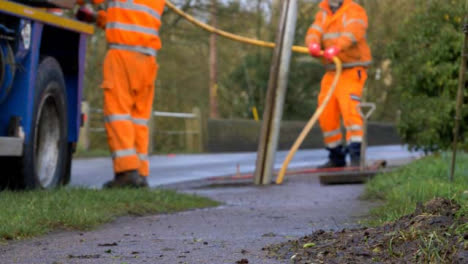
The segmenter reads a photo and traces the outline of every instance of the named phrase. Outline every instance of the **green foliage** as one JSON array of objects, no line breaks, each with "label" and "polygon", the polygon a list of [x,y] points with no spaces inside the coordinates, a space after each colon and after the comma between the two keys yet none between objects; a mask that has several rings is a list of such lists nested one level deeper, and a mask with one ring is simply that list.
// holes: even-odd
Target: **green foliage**
[{"label": "green foliage", "polygon": [[[368,73],[366,100],[377,103],[377,110],[371,119],[379,121],[394,121],[398,110],[402,113],[398,128],[403,138],[411,147],[427,150],[445,148],[450,144],[454,117],[454,105],[460,60],[461,38],[461,25],[465,1],[405,0],[360,0],[360,4],[366,8],[369,18],[368,40],[372,49],[374,63]],[[163,46],[158,55],[159,70],[154,109],[159,111],[180,112],[191,112],[194,107],[199,107],[206,118],[209,107],[209,34],[167,10],[162,17],[161,35]],[[268,84],[272,50],[239,43],[218,37],[218,104],[222,118],[252,118],[251,107],[256,106],[261,117],[263,111]],[[219,28],[243,36],[269,41],[274,41],[278,23],[280,1],[265,0],[245,1],[218,1],[217,19]],[[287,96],[283,115],[285,120],[307,120],[315,109],[320,80],[324,68],[304,54],[296,54],[292,57]],[[102,93],[100,87],[102,61],[105,55],[106,45],[103,32],[99,30],[89,43],[85,96],[94,108],[102,108]],[[317,1],[300,0],[299,5],[295,39],[295,45],[303,45],[305,35],[317,10]],[[200,20],[210,23],[210,0],[180,0],[175,3]],[[184,151],[183,135],[159,133],[155,138],[157,151]],[[172,119],[162,119],[155,122],[157,130],[180,131],[183,126]],[[92,147],[105,148],[105,134],[94,133],[91,139]],[[462,122],[462,139],[468,139],[467,122]],[[96,113],[94,127],[102,127],[102,117]],[[468,121],[468,108],[464,107],[464,121]],[[376,77],[380,71],[381,79]]]},{"label": "green foliage", "polygon": [[[266,93],[267,93],[271,58],[271,52],[261,52],[253,55],[247,55],[244,59],[221,83],[221,96],[224,102],[222,110],[227,116],[226,112],[231,111],[231,115],[238,117],[251,118],[251,107],[256,106],[261,114],[264,110]],[[322,66],[318,63],[311,60],[303,62],[300,56],[293,56],[289,76],[288,88],[285,102],[283,118],[287,120],[303,120],[312,115],[317,104],[317,98],[320,87],[320,81],[324,71]],[[229,98],[233,99],[230,104],[227,102]]]},{"label": "green foliage", "polygon": [[[465,1],[455,0],[447,2],[418,0],[414,3],[415,9],[399,26],[396,31],[392,43],[387,46],[387,54],[393,62],[393,73],[397,82],[395,91],[399,96],[397,103],[402,113],[398,128],[402,137],[411,147],[428,151],[447,148],[451,144],[455,110],[455,99],[458,81],[461,46],[462,41],[461,22],[464,15],[464,9]],[[463,119],[468,122],[468,113],[465,107]],[[467,128],[465,124],[461,131],[466,132]]]}]

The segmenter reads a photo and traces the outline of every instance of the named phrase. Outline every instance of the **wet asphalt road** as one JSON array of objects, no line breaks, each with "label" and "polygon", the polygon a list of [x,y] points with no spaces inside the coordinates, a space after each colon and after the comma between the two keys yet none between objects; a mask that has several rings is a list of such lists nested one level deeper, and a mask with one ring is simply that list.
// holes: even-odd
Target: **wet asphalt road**
[{"label": "wet asphalt road", "polygon": [[[241,173],[251,173],[255,170],[256,152],[244,153],[188,154],[171,156],[167,155],[156,155],[150,157],[150,174],[149,182],[152,187],[219,176],[235,175],[238,165]],[[111,158],[97,158],[95,159],[75,159],[72,165],[72,174],[71,185],[100,188],[104,182],[113,179]],[[406,162],[420,156],[420,153],[409,152],[404,146],[380,146],[368,148],[368,160],[374,160],[385,159],[392,163],[403,161]],[[299,150],[290,164],[289,168],[303,168],[314,167],[325,162],[327,158],[327,152],[322,149],[318,150]],[[280,168],[284,159],[288,151],[281,151],[277,153],[275,166],[276,170]]]}]

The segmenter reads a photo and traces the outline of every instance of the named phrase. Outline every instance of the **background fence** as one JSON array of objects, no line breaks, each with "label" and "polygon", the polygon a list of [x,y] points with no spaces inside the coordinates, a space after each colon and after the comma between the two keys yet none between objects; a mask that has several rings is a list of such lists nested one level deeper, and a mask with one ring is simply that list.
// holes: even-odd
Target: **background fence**
[{"label": "background fence", "polygon": [[[157,149],[157,142],[161,142],[161,140],[173,142],[174,149],[179,150],[184,150],[190,152],[203,152],[202,123],[202,118],[199,108],[193,108],[192,113],[183,113],[171,112],[153,111],[149,123],[150,136],[149,149],[149,153],[151,154],[157,151],[165,151],[165,149]],[[87,151],[92,148],[107,149],[107,142],[105,132],[103,114],[101,109],[91,107],[87,102],[83,102],[82,107],[82,111],[85,117],[83,127],[81,128],[79,145],[83,150]],[[166,126],[169,122],[171,126]]]},{"label": "background fence", "polygon": [[[253,120],[239,119],[204,119],[197,107],[190,113],[185,113],[154,111],[149,124],[150,130],[150,153],[199,152],[225,152],[256,151],[258,146],[258,140],[262,122],[257,122]],[[108,149],[104,126],[102,109],[90,108],[88,104],[83,103],[83,112],[88,117],[81,131],[79,145],[85,151],[92,149]],[[388,145],[403,144],[394,123],[369,122],[368,127],[368,142],[370,146],[381,145]],[[305,125],[305,121],[282,121],[278,148],[282,150],[289,149],[298,135]],[[322,134],[318,125],[310,133],[301,147],[302,149],[323,148]]]}]

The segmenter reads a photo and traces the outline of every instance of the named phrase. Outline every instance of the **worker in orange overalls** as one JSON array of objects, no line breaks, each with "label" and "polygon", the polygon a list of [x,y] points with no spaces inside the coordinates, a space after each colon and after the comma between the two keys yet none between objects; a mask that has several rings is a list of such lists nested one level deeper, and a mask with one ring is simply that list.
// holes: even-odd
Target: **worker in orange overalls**
[{"label": "worker in orange overalls", "polygon": [[[320,4],[320,10],[316,15],[315,20],[308,30],[306,38],[306,44],[312,57],[324,56],[322,60],[325,65],[326,73],[321,82],[321,89],[318,100],[319,106],[323,101],[330,88],[336,73],[332,59],[335,55],[343,62],[343,71],[332,97],[319,120],[326,147],[329,152],[329,160],[319,168],[342,167],[346,166],[346,153],[349,152],[352,166],[359,166],[361,145],[363,134],[363,121],[358,108],[363,90],[367,77],[367,68],[371,63],[371,52],[366,40],[366,33],[368,22],[366,10],[352,0],[323,0]],[[343,139],[340,123],[342,117],[346,130],[347,148],[342,145]]]},{"label": "worker in orange overalls", "polygon": [[[109,47],[103,66],[103,81],[101,86],[104,93],[104,116],[108,142],[112,156],[115,175],[114,180],[107,183],[103,187],[148,187],[147,179],[149,172],[149,161],[148,157],[149,135],[148,122],[151,116],[158,65],[156,61],[157,52],[161,47],[159,32],[161,24],[161,17],[165,4],[165,0],[93,0],[93,4],[102,5],[96,16],[98,26],[105,28],[107,40]],[[87,17],[89,11],[83,5],[80,11],[81,17]]]}]

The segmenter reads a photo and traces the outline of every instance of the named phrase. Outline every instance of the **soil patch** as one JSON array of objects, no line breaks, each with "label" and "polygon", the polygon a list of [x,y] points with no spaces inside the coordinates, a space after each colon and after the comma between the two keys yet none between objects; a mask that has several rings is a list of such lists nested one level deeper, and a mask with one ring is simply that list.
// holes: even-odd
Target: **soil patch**
[{"label": "soil patch", "polygon": [[441,198],[436,198],[423,205],[419,205],[413,214],[405,216],[395,221],[376,228],[364,228],[348,230],[344,229],[337,232],[329,232],[321,230],[297,240],[293,240],[265,248],[269,257],[280,259],[290,259],[292,263],[302,264],[309,263],[468,263],[468,234],[464,234],[461,227],[468,222],[468,215],[456,215],[461,207],[454,201]]}]

